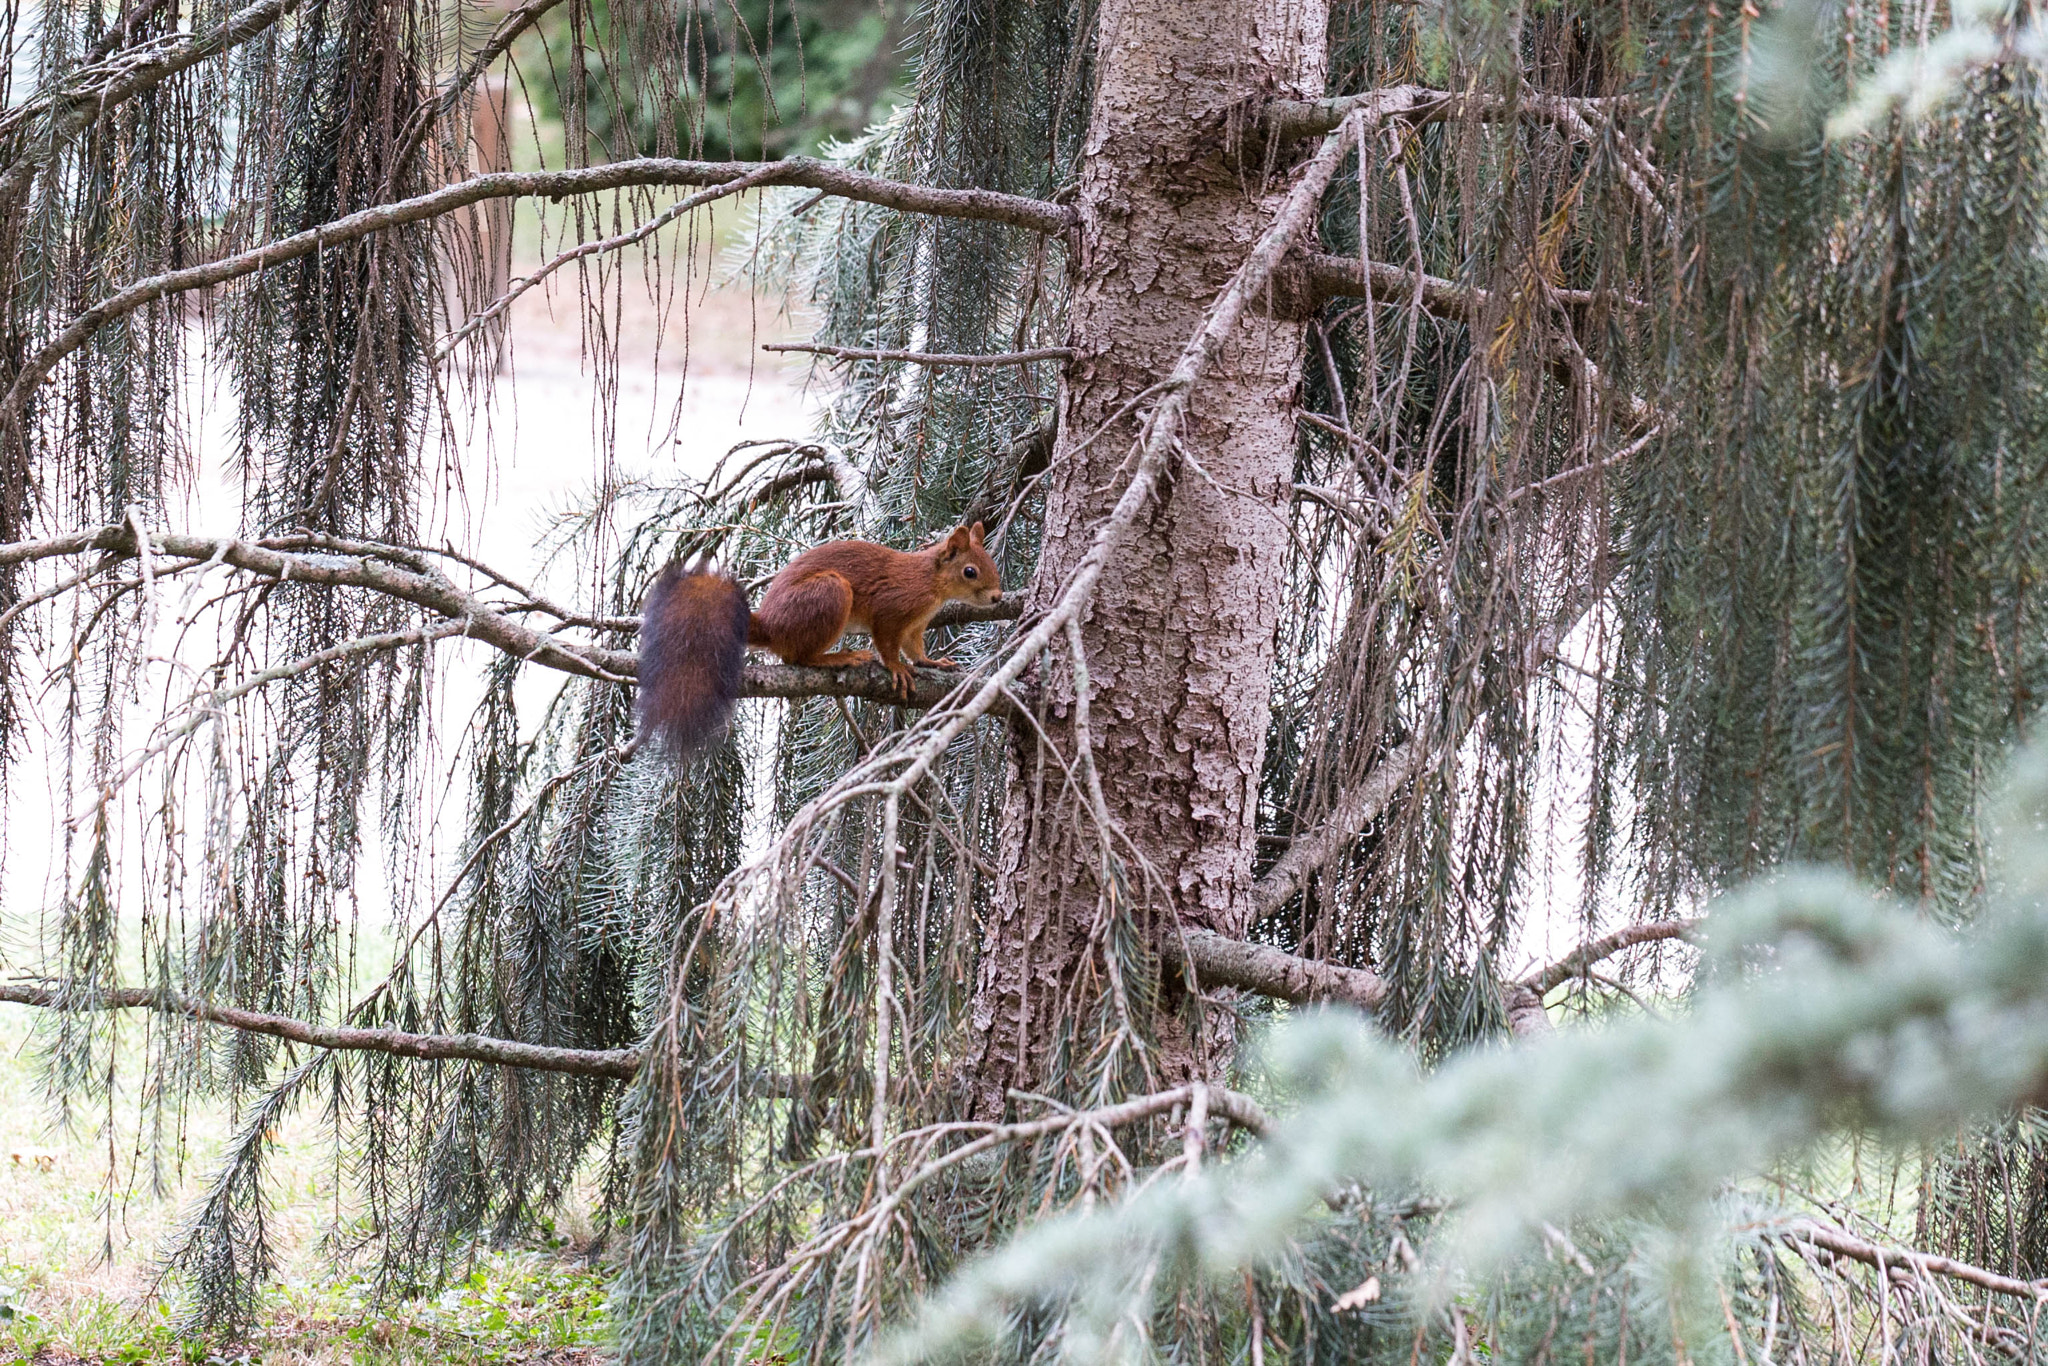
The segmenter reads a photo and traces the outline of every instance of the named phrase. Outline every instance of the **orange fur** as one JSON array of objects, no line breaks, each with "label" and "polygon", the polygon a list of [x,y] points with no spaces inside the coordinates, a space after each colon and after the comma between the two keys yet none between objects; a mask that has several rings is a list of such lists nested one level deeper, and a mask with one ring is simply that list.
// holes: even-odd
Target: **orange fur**
[{"label": "orange fur", "polygon": [[[835,667],[880,660],[905,697],[913,690],[916,665],[952,668],[955,662],[926,655],[924,632],[941,604],[955,599],[990,604],[1002,598],[997,568],[983,546],[983,526],[978,523],[955,530],[927,549],[908,553],[861,541],[830,542],[798,556],[771,582],[758,610],[749,614],[741,586],[723,574],[671,565],[651,587],[644,604],[637,704],[642,734],[659,740],[678,758],[691,755],[722,731],[741,688],[746,646],[765,646],[790,664]],[[868,630],[875,650],[844,651],[836,648],[849,626]]]},{"label": "orange fur", "polygon": [[[904,552],[860,540],[826,543],[795,558],[771,583],[749,625],[748,643],[767,647],[790,664],[836,666],[879,660],[892,674],[900,691],[907,697],[914,683],[914,665],[954,668],[953,660],[929,658],[924,649],[924,631],[941,604],[958,599],[990,604],[1001,599],[999,575],[982,542],[982,524],[957,529],[924,551]],[[874,641],[874,652],[834,649],[849,626],[866,629]]]}]

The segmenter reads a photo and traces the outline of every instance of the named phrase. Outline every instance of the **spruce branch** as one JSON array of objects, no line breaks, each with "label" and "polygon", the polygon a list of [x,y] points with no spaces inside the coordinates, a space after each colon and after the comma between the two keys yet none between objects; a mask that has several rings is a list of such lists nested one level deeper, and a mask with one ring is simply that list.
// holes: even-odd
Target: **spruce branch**
[{"label": "spruce branch", "polygon": [[539,1045],[476,1034],[421,1034],[389,1029],[339,1027],[219,1005],[152,988],[104,988],[82,983],[34,981],[0,983],[0,1001],[57,1010],[104,1010],[140,1008],[181,1016],[329,1050],[369,1051],[422,1059],[467,1060],[527,1069],[630,1080],[636,1073],[641,1055],[637,1050],[580,1050]]},{"label": "spruce branch", "polygon": [[[445,552],[297,533],[253,540],[161,531],[148,536],[152,553],[196,564],[222,565],[272,581],[367,590],[422,608],[441,619],[441,625],[331,647],[342,654],[456,637],[476,640],[524,662],[583,677],[626,684],[637,675],[637,655],[533,628],[517,619],[519,613],[543,608],[538,600],[504,605],[461,589],[431,561]],[[742,696],[789,699],[816,696],[858,698],[909,708],[938,706],[956,690],[958,679],[937,670],[919,670],[910,696],[903,697],[889,673],[878,664],[834,668],[748,663],[743,677]],[[80,554],[100,554],[91,572],[95,574],[142,553],[133,525],[124,522],[37,540],[0,545],[0,568]],[[1017,619],[1023,605],[1015,599],[990,605],[952,604],[934,616],[932,626]],[[237,697],[259,683],[292,676],[326,660],[323,655],[268,671],[233,693]],[[570,616],[562,622],[624,632],[638,631],[639,619]],[[514,582],[465,556],[452,557],[505,585]],[[79,574],[61,582],[60,590],[80,587],[91,575]],[[1007,715],[1008,701],[998,701],[987,710]]]},{"label": "spruce branch", "polygon": [[435,361],[443,360],[461,343],[504,313],[517,299],[563,267],[594,255],[619,250],[648,238],[673,221],[702,206],[771,181],[776,168],[772,162],[749,173],[684,198],[636,227],[606,238],[587,241],[562,251],[528,275],[512,283],[503,293],[467,321],[436,348]]},{"label": "spruce branch", "polygon": [[[1495,294],[1487,289],[1463,285],[1407,267],[1328,253],[1306,251],[1296,253],[1287,264],[1283,297],[1299,297],[1301,307],[1312,309],[1335,298],[1368,297],[1383,300],[1414,291],[1419,283],[1423,310],[1450,321],[1466,321],[1491,307]],[[1585,308],[1604,301],[1635,311],[1646,305],[1612,291],[1546,288],[1544,296],[1568,307]]]},{"label": "spruce branch", "polygon": [[[60,149],[120,105],[159,86],[170,77],[258,37],[297,9],[301,0],[260,0],[227,17],[217,29],[164,35],[110,55],[71,73],[53,89],[38,93],[0,117],[0,146],[12,141],[13,151],[0,174],[0,206],[14,204]],[[49,125],[37,136],[26,136],[30,124],[46,118]]]},{"label": "spruce branch", "polygon": [[1447,119],[1499,120],[1517,118],[1560,123],[1583,140],[1592,140],[1588,118],[1607,119],[1614,111],[1627,105],[1626,99],[1607,97],[1564,97],[1524,91],[1511,99],[1493,95],[1457,92],[1404,83],[1370,91],[1305,100],[1277,99],[1266,103],[1258,126],[1265,135],[1284,142],[1329,132],[1354,112],[1364,111],[1370,123],[1396,119],[1415,126]]},{"label": "spruce branch", "polygon": [[1686,917],[1627,926],[1587,942],[1558,960],[1525,976],[1520,983],[1541,997],[1565,982],[1586,972],[1594,964],[1637,944],[1692,937],[1703,922],[1702,917]]},{"label": "spruce branch", "polygon": [[1295,1004],[1335,1002],[1350,1005],[1368,1014],[1376,1010],[1388,995],[1389,984],[1375,972],[1302,957],[1272,946],[1233,938],[1205,930],[1188,930],[1182,938],[1188,962],[1203,985],[1233,987]]},{"label": "spruce branch", "polygon": [[395,174],[401,174],[408,168],[437,120],[452,110],[492,63],[505,54],[517,38],[560,4],[563,0],[530,0],[525,4],[506,14],[460,73],[446,85],[436,98],[423,104],[415,111],[398,139],[399,150],[392,162]]},{"label": "spruce branch", "polygon": [[992,222],[1048,233],[1062,233],[1074,220],[1074,210],[1031,198],[980,189],[942,189],[893,181],[804,156],[768,163],[711,163],[662,158],[640,158],[563,171],[501,172],[477,176],[419,196],[358,211],[295,234],[205,264],[169,271],[133,282],[82,311],[25,361],[0,406],[8,422],[18,426],[26,399],[64,358],[81,348],[99,328],[163,298],[249,276],[350,241],[445,215],[488,200],[530,197],[560,198],[625,188],[725,184],[761,173],[755,184],[804,187],[907,212]]},{"label": "spruce branch", "polygon": [[1326,819],[1312,831],[1297,835],[1276,861],[1256,881],[1253,892],[1254,916],[1263,917],[1279,909],[1306,884],[1308,878],[1340,853],[1368,825],[1385,811],[1399,791],[1423,770],[1431,755],[1430,747],[1413,737],[1392,748],[1364,777],[1338,794]]},{"label": "spruce branch", "polygon": [[1795,1245],[1806,1245],[1875,1267],[1881,1274],[1919,1276],[1936,1275],[1960,1280],[1995,1293],[2036,1301],[2048,1300],[2048,1278],[2031,1281],[2015,1278],[1948,1257],[1909,1248],[1882,1245],[1857,1237],[1838,1227],[1812,1219],[1798,1219],[1785,1224],[1764,1226],[1762,1232]]}]

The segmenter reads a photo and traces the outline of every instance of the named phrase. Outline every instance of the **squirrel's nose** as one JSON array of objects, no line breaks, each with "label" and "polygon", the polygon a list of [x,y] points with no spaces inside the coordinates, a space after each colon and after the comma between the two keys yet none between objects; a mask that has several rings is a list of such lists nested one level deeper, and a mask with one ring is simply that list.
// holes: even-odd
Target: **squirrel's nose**
[{"label": "squirrel's nose", "polygon": [[1003,595],[1001,589],[999,587],[991,589],[990,601],[993,603],[1000,602]]}]

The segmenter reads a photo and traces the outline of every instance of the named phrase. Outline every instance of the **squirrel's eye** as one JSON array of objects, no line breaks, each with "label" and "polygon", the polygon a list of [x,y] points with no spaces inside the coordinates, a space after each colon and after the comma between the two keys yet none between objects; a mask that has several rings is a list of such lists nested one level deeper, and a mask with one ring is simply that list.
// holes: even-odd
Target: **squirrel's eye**
[{"label": "squirrel's eye", "polygon": [[962,572],[964,577],[971,580],[978,578],[978,571],[976,567],[972,565],[968,565],[963,568]]}]

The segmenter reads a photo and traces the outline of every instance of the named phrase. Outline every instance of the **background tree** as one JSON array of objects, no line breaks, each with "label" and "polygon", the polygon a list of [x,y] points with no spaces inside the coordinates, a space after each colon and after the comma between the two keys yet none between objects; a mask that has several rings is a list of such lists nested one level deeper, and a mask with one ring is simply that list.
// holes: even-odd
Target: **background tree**
[{"label": "background tree", "polygon": [[[1790,858],[1830,859],[1946,919],[1968,918],[1984,879],[1978,792],[2036,687],[2042,277],[2033,13],[1970,10],[1945,37],[1929,5],[1762,15],[1683,6],[937,3],[917,19],[904,103],[823,160],[678,161],[803,143],[785,54],[831,49],[841,12],[530,4],[494,15],[319,0],[266,0],[238,12],[53,7],[36,31],[40,83],[0,120],[0,233],[10,278],[0,479],[0,735],[47,706],[73,781],[65,882],[4,998],[45,1004],[56,1094],[104,1094],[113,1005],[152,1011],[149,1107],[225,1091],[251,1116],[174,1258],[203,1321],[237,1322],[266,1271],[260,1164],[268,1125],[290,1106],[325,1105],[393,1288],[433,1278],[471,1237],[517,1232],[597,1160],[619,1216],[617,1318],[630,1356],[688,1359],[775,1324],[815,1354],[858,1347],[960,1258],[1041,1210],[1091,1200],[1265,1118],[1232,1084],[1275,1002],[1349,1001],[1429,1058],[1621,991],[1606,958],[1691,933],[1697,898]],[[423,541],[462,419],[489,391],[508,296],[574,263],[604,385],[625,249],[712,199],[769,188],[747,261],[818,308],[820,350],[841,380],[816,441],[737,451],[701,488],[604,482],[559,538],[548,581]],[[750,696],[787,699],[679,782],[630,737],[631,612],[662,562],[711,548],[752,576],[832,534],[910,543],[981,519],[1022,604],[952,622],[977,669],[892,708],[881,671],[750,667]],[[1362,1256],[1400,1258],[1429,1202],[1348,1207],[1355,1234],[1258,1266],[1239,1303],[1196,1294],[1152,1309],[1142,1331],[1187,1350],[1263,1351],[1267,1331],[1341,1355],[1471,1346],[1466,1321],[1418,1299],[1395,1333],[1329,1307]],[[2037,1275],[2036,1142],[2020,1119],[1927,1164],[1916,1233],[2009,1278]],[[164,522],[187,458],[178,376],[195,353],[232,377],[245,486],[240,525],[209,536]],[[428,867],[434,662],[459,636],[497,651],[456,805],[469,831],[453,867]],[[472,173],[470,91],[502,61],[563,119],[561,166]],[[1607,1229],[1571,1321],[1639,1353],[1689,1354],[1683,1326],[1628,1335],[1630,1297],[1652,1293],[1627,1235]],[[1530,972],[1519,939],[1561,849],[1573,859],[1586,947]],[[201,630],[218,643],[190,696],[136,734],[125,702],[157,674],[167,632]],[[539,270],[495,284],[489,203],[564,201]],[[1897,54],[1939,57],[1939,110],[1895,113]],[[390,857],[397,903],[367,925],[352,890],[368,853]],[[568,676],[544,717],[519,716],[513,684],[534,669]],[[399,943],[389,975],[362,981],[355,953],[388,919]],[[1560,1301],[1547,1281],[1500,1310],[1520,1328]],[[1742,1321],[1762,1332],[1788,1298],[1742,1290]],[[124,837],[148,850],[146,885],[123,881]],[[1863,133],[1822,128],[1854,88]],[[748,852],[746,816],[758,801],[774,833]],[[1807,1239],[1810,1269],[1859,1255]]]}]

